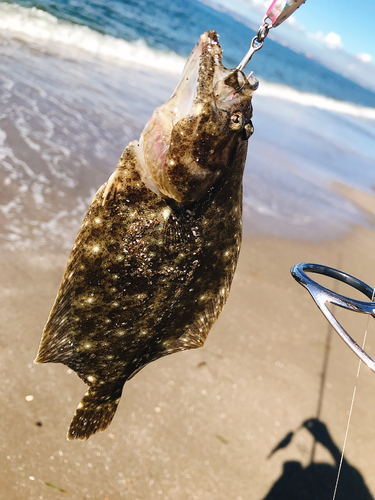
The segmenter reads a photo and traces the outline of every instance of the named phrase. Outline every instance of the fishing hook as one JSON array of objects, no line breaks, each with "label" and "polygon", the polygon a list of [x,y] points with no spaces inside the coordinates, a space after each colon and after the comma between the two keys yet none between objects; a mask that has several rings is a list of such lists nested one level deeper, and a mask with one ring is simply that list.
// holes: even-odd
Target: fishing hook
[{"label": "fishing hook", "polygon": [[256,36],[252,39],[249,50],[237,68],[242,71],[256,51],[263,47],[265,38],[266,38],[271,28],[277,27],[296,11],[295,10],[301,6],[306,0],[274,0],[267,10]]}]

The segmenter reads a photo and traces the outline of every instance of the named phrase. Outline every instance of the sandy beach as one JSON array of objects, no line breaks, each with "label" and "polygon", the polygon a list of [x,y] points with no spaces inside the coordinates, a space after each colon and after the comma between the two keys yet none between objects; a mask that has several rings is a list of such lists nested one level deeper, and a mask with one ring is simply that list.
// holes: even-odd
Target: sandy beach
[{"label": "sandy beach", "polygon": [[[142,499],[249,499],[332,498],[332,482],[336,476],[335,458],[342,447],[357,370],[358,360],[328,325],[308,294],[290,275],[289,268],[297,262],[316,262],[340,268],[371,284],[374,280],[375,259],[373,250],[374,232],[357,226],[342,238],[317,244],[307,242],[267,237],[251,237],[244,241],[237,271],[228,303],[211,332],[204,348],[171,356],[152,363],[126,384],[118,411],[108,431],[85,442],[66,442],[66,430],[84,389],[84,383],[63,365],[33,365],[43,326],[57,290],[67,255],[2,250],[1,327],[1,394],[0,465],[2,472],[1,497],[8,500],[58,498],[112,500],[123,498]],[[363,366],[360,374],[342,475],[337,498],[367,499],[375,494],[373,459],[375,452],[375,432],[373,424],[375,375]],[[365,316],[336,310],[337,317],[361,344],[367,321]],[[316,442],[303,423],[318,416],[328,429],[331,439],[325,438],[324,429],[316,422],[310,425],[324,445]],[[375,326],[370,318],[367,351],[373,354]],[[321,380],[325,353],[328,357],[323,388]],[[284,438],[288,438],[277,452],[271,453]],[[346,286],[339,284],[336,290],[344,294]]]},{"label": "sandy beach", "polygon": [[[50,500],[54,499],[137,500],[332,500],[359,361],[328,324],[307,293],[290,275],[290,267],[299,262],[314,262],[339,268],[375,286],[374,126],[371,117],[331,107],[289,100],[284,87],[264,84],[265,92],[254,96],[254,135],[250,140],[244,179],[245,237],[229,300],[203,349],[177,354],[150,364],[126,384],[117,413],[109,429],[85,442],[67,442],[66,431],[86,386],[75,373],[60,364],[34,365],[33,361],[77,231],[94,192],[110,175],[128,141],[138,138],[152,111],[169,97],[179,76],[141,67],[118,65],[91,55],[84,57],[56,47],[0,38],[0,299],[0,448],[0,498],[8,500]],[[364,366],[360,374],[336,500],[369,500],[375,496],[374,458],[375,454],[375,375]],[[367,317],[337,309],[334,313],[358,343],[362,343]],[[375,357],[375,324],[370,317],[366,350]],[[340,293],[347,293],[345,285],[330,283]]]}]

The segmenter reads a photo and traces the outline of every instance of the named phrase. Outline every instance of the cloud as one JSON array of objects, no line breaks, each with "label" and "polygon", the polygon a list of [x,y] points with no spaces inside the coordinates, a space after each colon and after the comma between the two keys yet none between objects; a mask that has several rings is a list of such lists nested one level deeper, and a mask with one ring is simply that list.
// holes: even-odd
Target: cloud
[{"label": "cloud", "polygon": [[285,22],[293,29],[296,31],[300,32],[304,32],[306,31],[304,26],[298,23],[294,17],[292,16],[288,18],[287,18]]},{"label": "cloud", "polygon": [[326,35],[322,34],[324,33],[320,31],[316,33],[307,35],[311,38],[319,41],[323,43],[327,46],[332,49],[343,49],[343,46],[340,35],[334,32],[331,32]]},{"label": "cloud", "polygon": [[[233,2],[233,0],[230,0],[226,3],[228,3],[228,7],[237,10],[236,7],[236,3],[241,4],[245,11],[249,8],[253,8],[253,9],[261,14],[265,14],[269,6],[269,0],[240,0],[237,2]],[[262,20],[260,17],[259,22]],[[243,12],[242,10],[241,8],[241,12]]]},{"label": "cloud", "polygon": [[325,36],[323,40],[325,44],[329,47],[333,49],[341,49],[344,47],[343,46],[340,35],[336,34],[338,33],[331,32]]},{"label": "cloud", "polygon": [[363,62],[367,63],[371,62],[372,58],[370,54],[362,53],[359,54],[358,53],[356,57]]},{"label": "cloud", "polygon": [[[269,1],[267,0],[251,0],[250,3],[253,7],[261,8],[265,12],[269,6]],[[243,2],[241,3],[247,4],[250,2]]]}]

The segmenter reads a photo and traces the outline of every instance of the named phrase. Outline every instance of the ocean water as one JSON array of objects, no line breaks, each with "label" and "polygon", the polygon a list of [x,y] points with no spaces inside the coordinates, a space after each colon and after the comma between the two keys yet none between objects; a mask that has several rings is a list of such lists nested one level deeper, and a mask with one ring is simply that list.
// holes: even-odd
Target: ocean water
[{"label": "ocean water", "polygon": [[[224,53],[224,64],[233,68],[242,60],[255,33],[248,25],[249,21],[239,22],[226,12],[219,11],[197,0],[109,0],[61,0],[57,2],[50,0],[19,0],[15,2],[0,1],[0,32],[17,33],[20,37],[44,44],[56,43],[61,46],[80,48],[107,59],[112,58],[180,73],[186,58],[190,53],[201,33],[209,29],[215,29],[220,35]],[[375,108],[375,93],[334,72],[302,54],[297,53],[268,38],[263,48],[261,57],[255,55],[249,67],[256,76],[271,82],[282,84],[296,89]]]},{"label": "ocean water", "polygon": [[[224,63],[229,67],[235,67],[246,52],[254,31],[229,15],[198,1],[101,1],[63,0],[58,2],[21,0],[16,3],[0,1],[0,243],[11,248],[70,248],[85,211],[96,189],[109,177],[128,141],[138,138],[152,111],[171,95],[187,57],[203,31],[214,28],[218,31],[224,52]],[[249,143],[249,152],[244,181],[244,205],[247,231],[293,237],[314,238],[340,233],[353,223],[372,224],[370,217],[331,190],[332,182],[339,181],[371,193],[375,182],[375,93],[268,38],[248,67],[261,82],[254,96],[254,134]]]}]

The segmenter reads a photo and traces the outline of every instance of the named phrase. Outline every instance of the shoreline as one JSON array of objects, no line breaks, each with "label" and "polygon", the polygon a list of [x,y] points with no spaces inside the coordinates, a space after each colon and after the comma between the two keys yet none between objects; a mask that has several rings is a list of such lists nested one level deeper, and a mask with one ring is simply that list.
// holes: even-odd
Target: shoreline
[{"label": "shoreline", "polygon": [[[94,193],[113,171],[126,145],[139,136],[154,109],[169,98],[176,82],[171,76],[132,69],[128,71],[100,61],[79,63],[73,58],[61,59],[30,51],[25,60],[25,47],[16,42],[4,47],[3,61],[4,71],[0,79],[7,90],[2,104],[3,118],[0,124],[0,153],[4,167],[0,173],[2,203],[0,207],[0,242],[6,240],[10,246],[31,246],[36,240],[40,249],[44,246],[66,248],[67,236],[74,238]],[[245,235],[285,235],[297,241],[300,237],[313,241],[340,236],[354,223],[368,224],[369,216],[363,212],[364,206],[347,193],[358,182],[362,189],[370,191],[374,182],[372,130],[366,120],[337,114],[316,108],[308,110],[300,104],[254,94],[254,135],[250,140],[244,177]],[[346,192],[331,187],[337,181],[347,182]],[[351,171],[356,164],[356,180]]]}]

